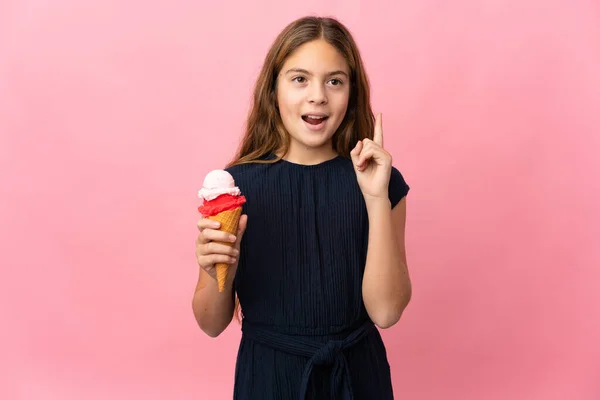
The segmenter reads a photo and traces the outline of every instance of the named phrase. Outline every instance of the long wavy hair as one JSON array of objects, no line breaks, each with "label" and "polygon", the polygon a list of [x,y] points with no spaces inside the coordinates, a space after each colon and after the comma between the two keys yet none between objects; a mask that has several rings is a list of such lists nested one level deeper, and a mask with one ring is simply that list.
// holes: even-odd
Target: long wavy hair
[{"label": "long wavy hair", "polygon": [[[323,39],[339,51],[348,64],[350,72],[350,91],[348,107],[344,118],[332,138],[333,149],[337,154],[349,158],[351,151],[358,141],[366,138],[373,139],[374,117],[370,101],[370,84],[358,48],[350,32],[344,25],[334,18],[307,16],[294,21],[284,28],[274,41],[265,58],[263,66],[255,84],[252,105],[248,116],[244,135],[234,157],[226,167],[249,163],[275,163],[289,151],[290,137],[283,124],[278,109],[276,92],[278,76],[287,58],[299,47],[314,40]],[[236,296],[235,314],[237,319],[241,320],[239,301]],[[274,154],[275,158],[264,159],[267,154]]]}]

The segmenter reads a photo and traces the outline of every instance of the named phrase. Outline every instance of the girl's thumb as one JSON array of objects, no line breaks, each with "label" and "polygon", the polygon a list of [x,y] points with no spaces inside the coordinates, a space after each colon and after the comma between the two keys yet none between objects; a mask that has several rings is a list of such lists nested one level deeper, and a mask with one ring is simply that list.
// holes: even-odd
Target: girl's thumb
[{"label": "girl's thumb", "polygon": [[350,155],[354,165],[356,166],[359,160],[359,156],[362,150],[362,148],[363,144],[361,140],[359,140],[356,145],[350,153]]}]

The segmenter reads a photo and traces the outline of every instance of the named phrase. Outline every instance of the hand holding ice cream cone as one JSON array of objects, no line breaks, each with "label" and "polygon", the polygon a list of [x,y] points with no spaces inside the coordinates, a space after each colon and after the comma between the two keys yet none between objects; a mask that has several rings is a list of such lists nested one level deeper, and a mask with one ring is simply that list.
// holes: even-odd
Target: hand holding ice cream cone
[{"label": "hand holding ice cream cone", "polygon": [[202,189],[197,193],[204,203],[198,208],[203,217],[198,224],[200,231],[197,242],[197,256],[200,266],[218,280],[219,293],[224,291],[230,268],[233,263],[237,269],[240,241],[245,229],[247,217],[242,218],[242,207],[246,200],[236,186],[232,176],[224,170],[215,170],[206,175]]},{"label": "hand holding ice cream cone", "polygon": [[[240,244],[242,238],[246,227],[247,219],[247,215],[242,215],[239,220],[238,229],[235,235],[231,235],[226,232],[221,230],[221,225],[218,221],[211,220],[202,216],[198,223],[199,232],[196,242],[196,255],[199,266],[203,269],[214,279],[218,282],[217,271],[216,264],[227,264],[227,279],[232,279],[235,275],[238,263]],[[222,292],[227,285],[226,279],[220,286]]]}]

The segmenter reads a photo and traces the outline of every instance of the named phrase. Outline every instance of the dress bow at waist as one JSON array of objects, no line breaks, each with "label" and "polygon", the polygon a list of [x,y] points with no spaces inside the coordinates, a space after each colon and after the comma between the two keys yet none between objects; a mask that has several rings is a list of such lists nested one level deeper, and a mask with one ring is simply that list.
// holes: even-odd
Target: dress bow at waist
[{"label": "dress bow at waist", "polygon": [[331,365],[330,383],[331,399],[353,400],[350,372],[343,350],[352,347],[369,334],[374,327],[372,322],[368,321],[359,327],[342,340],[331,340],[325,343],[315,341],[303,336],[288,335],[256,326],[244,320],[242,326],[243,335],[260,343],[284,352],[309,358],[305,366],[300,387],[299,400],[305,400],[309,385],[310,378],[315,365]]}]

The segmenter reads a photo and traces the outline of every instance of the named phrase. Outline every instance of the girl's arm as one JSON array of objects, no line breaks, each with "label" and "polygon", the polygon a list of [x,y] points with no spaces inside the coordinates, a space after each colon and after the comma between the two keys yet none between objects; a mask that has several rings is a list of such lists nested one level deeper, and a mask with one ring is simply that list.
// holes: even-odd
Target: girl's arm
[{"label": "girl's arm", "polygon": [[[202,330],[211,337],[216,337],[222,333],[232,321],[235,305],[235,294],[233,288],[233,284],[239,261],[240,244],[247,225],[247,215],[242,215],[239,222],[237,234],[233,238],[225,232],[218,230],[219,224],[202,217],[198,223],[199,232],[196,244],[196,254],[200,268],[199,276],[192,301],[192,307],[196,321]],[[223,262],[230,264],[227,276],[224,292],[219,292],[215,268],[215,264]],[[229,241],[235,241],[233,247],[218,243]]]},{"label": "girl's arm", "polygon": [[351,153],[359,186],[364,196],[368,214],[369,226],[368,246],[366,264],[362,287],[363,302],[370,317],[377,326],[384,329],[393,326],[400,318],[411,297],[411,284],[407,268],[405,251],[404,236],[406,213],[406,196],[392,209],[389,197],[389,187],[392,170],[392,157],[383,147],[382,115],[378,113],[374,129],[373,139],[359,140]]},{"label": "girl's arm", "polygon": [[193,296],[192,305],[195,318],[200,328],[209,336],[215,338],[225,330],[232,320],[234,311],[233,279],[235,275],[235,268],[232,269],[228,275],[224,292],[219,292],[217,281],[204,270],[200,267],[200,274],[196,288]]},{"label": "girl's arm", "polygon": [[405,242],[406,196],[391,210],[389,199],[377,198],[366,199],[369,222],[368,250],[362,288],[363,301],[370,317],[376,325],[383,329],[391,327],[399,320],[411,297],[412,289],[406,261]]}]

